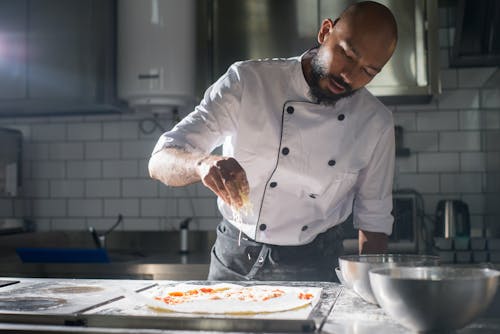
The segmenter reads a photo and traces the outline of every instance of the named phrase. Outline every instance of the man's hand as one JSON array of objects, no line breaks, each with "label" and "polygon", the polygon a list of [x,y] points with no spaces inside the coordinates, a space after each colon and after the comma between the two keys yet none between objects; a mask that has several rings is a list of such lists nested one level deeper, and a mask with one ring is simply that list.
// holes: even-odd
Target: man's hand
[{"label": "man's hand", "polygon": [[210,155],[199,160],[197,164],[197,170],[203,184],[210,189],[225,202],[231,206],[237,208],[244,206],[244,199],[248,198],[249,190],[249,186],[245,171],[242,167],[234,158],[217,156]]},{"label": "man's hand", "polygon": [[387,252],[388,244],[388,237],[385,233],[371,232],[367,231],[359,230],[358,242],[359,246],[359,254],[378,254]]}]

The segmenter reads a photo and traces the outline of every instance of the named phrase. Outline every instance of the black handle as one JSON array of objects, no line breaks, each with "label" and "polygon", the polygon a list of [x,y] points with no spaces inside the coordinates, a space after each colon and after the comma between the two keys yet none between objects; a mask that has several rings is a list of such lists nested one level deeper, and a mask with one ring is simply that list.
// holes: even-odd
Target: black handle
[{"label": "black handle", "polygon": [[98,235],[96,230],[92,226],[88,228],[92,236],[94,242],[97,248],[103,248]]},{"label": "black handle", "polygon": [[187,218],[182,221],[181,221],[180,225],[180,229],[188,229],[189,224],[192,218]]}]

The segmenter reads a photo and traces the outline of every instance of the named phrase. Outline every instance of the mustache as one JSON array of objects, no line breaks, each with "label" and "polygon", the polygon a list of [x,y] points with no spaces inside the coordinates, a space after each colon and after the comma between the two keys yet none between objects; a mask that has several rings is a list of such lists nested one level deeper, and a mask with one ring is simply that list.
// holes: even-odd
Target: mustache
[{"label": "mustache", "polygon": [[345,82],[345,80],[341,77],[333,75],[330,74],[330,75],[323,76],[329,80],[333,81],[337,84],[341,86],[348,92],[352,91],[352,86]]}]

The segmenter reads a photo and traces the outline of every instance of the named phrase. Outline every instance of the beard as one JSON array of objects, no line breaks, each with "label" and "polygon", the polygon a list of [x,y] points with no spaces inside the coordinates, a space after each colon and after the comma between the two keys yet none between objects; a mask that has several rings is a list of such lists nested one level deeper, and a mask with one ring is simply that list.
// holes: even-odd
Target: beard
[{"label": "beard", "polygon": [[[356,91],[340,77],[328,73],[328,67],[320,58],[317,51],[313,57],[311,61],[311,73],[310,94],[319,103],[329,105],[334,105],[339,99],[350,96],[356,92]],[[321,79],[333,80],[344,88],[346,90],[344,92],[339,94],[335,94],[326,89],[322,89],[319,84]]]}]

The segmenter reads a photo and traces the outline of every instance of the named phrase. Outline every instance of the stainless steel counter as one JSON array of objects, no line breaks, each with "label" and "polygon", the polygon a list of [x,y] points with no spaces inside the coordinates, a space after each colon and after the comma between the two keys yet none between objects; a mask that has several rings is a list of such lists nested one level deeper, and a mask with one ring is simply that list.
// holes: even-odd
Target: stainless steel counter
[{"label": "stainless steel counter", "polygon": [[66,278],[95,278],[110,279],[203,280],[207,278],[210,255],[210,250],[215,238],[215,232],[191,231],[189,235],[189,254],[179,254],[179,232],[172,231],[151,233],[143,232],[132,233],[124,232],[113,232],[107,239],[107,252],[110,263],[59,263],[55,262],[35,263],[23,262],[16,252],[17,248],[30,247],[44,249],[48,248],[67,249],[80,249],[91,250],[95,249],[90,233],[80,232],[46,232],[24,233],[0,236],[0,276],[30,277],[47,278],[51,277]]},{"label": "stainless steel counter", "polygon": [[[395,320],[386,315],[380,307],[366,302],[360,298],[352,291],[347,289],[343,289],[335,304],[333,309],[325,324],[321,333],[328,334],[405,334],[412,332],[398,324]],[[483,316],[467,327],[452,333],[461,334],[487,334],[500,333],[500,293],[497,293],[495,301],[492,306]]]},{"label": "stainless steel counter", "polygon": [[[179,283],[172,281],[73,279],[38,279],[5,277],[0,279],[21,281],[19,283],[0,287],[0,332],[19,333],[133,333],[146,333],[150,334],[161,333],[218,333],[219,331],[204,331],[130,328],[107,328],[105,324],[109,323],[108,317],[119,314],[128,300],[122,296],[127,293],[146,289],[155,283]],[[381,308],[365,302],[352,292],[335,283],[319,282],[265,282],[272,284],[283,284],[319,286],[324,288],[323,304],[318,308],[313,310],[315,322],[321,333],[328,334],[375,334],[379,333],[390,334],[402,334],[411,333],[385,314]],[[6,297],[35,295],[56,300],[65,299],[64,307],[55,306],[40,310],[44,320],[44,325],[37,324],[36,316],[31,323],[13,323],[1,315],[5,313]],[[494,303],[484,316],[465,328],[456,332],[458,334],[479,334],[500,333],[500,294],[497,294]],[[277,327],[268,327],[275,329],[270,332],[256,329],[264,327],[260,324],[252,331],[238,331],[248,333],[276,333]],[[236,333],[227,330],[227,325],[232,319],[219,319],[221,329],[226,329],[224,333]],[[58,323],[62,318],[55,317],[53,323],[47,320],[47,314],[65,315],[65,322]],[[94,323],[83,321],[79,314],[97,315],[97,318],[90,318]],[[252,323],[240,324],[240,328],[250,328]],[[148,313],[138,308],[136,313],[140,315]],[[118,321],[128,321],[125,316]],[[190,318],[183,321],[198,321]],[[68,312],[72,313],[74,317],[68,317]],[[271,322],[269,326],[280,324]]]},{"label": "stainless steel counter", "polygon": [[84,263],[80,264],[70,263],[29,263],[20,264],[13,262],[2,261],[0,264],[0,275],[5,276],[50,278],[78,278],[82,279],[89,278],[112,279],[135,279],[158,280],[203,280],[207,278],[209,266],[208,264],[192,263],[183,264],[179,262],[169,263]]}]

